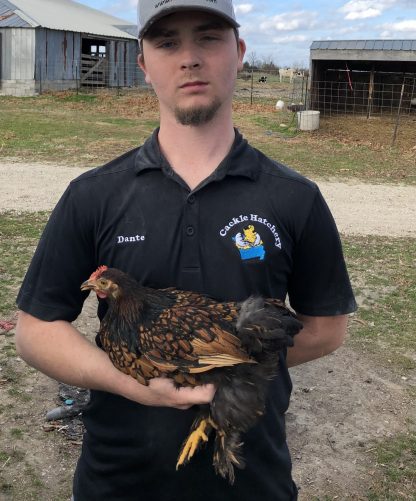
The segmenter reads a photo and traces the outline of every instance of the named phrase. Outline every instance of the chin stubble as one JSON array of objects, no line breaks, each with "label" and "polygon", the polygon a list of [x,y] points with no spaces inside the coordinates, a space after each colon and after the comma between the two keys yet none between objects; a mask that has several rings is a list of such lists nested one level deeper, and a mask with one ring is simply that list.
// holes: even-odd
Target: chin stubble
[{"label": "chin stubble", "polygon": [[185,108],[175,108],[175,117],[178,122],[182,125],[189,126],[197,126],[205,124],[209,122],[213,119],[221,104],[219,100],[215,100],[213,103],[208,106],[203,107]]}]

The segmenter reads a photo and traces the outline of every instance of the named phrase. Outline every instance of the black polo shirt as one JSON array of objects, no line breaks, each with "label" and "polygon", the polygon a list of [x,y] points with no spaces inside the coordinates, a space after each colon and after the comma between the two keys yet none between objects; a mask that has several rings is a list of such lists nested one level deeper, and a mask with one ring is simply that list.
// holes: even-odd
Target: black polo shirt
[{"label": "black polo shirt", "polygon": [[[21,309],[43,320],[74,320],[80,313],[85,296],[78,287],[99,264],[117,267],[131,274],[144,285],[155,287],[174,287],[204,292],[220,300],[241,300],[254,293],[284,299],[288,293],[292,308],[303,314],[321,316],[349,313],[356,308],[345,266],[339,237],[331,215],[316,185],[288,168],[270,160],[247,143],[237,131],[232,150],[212,175],[192,191],[174,172],[160,152],[156,131],[145,144],[102,167],[88,172],[72,182],[51,215],[18,296],[18,304]],[[142,406],[111,394],[93,391],[90,405],[84,414],[86,429],[82,454],[75,474],[74,491],[76,501],[103,499],[110,501],[193,501],[197,500],[280,501],[295,499],[295,490],[291,478],[291,466],[285,438],[284,413],[288,406],[291,387],[290,379],[282,356],[280,376],[271,382],[266,414],[244,438],[245,470],[237,473],[235,485],[231,487],[212,470],[212,442],[186,466],[175,472],[176,457],[195,415],[195,410],[183,411]]]}]

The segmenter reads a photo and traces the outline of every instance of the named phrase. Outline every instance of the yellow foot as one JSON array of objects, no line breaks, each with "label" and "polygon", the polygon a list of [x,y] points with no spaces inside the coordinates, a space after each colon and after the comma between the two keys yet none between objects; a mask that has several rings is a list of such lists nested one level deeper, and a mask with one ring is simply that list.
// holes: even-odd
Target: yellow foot
[{"label": "yellow foot", "polygon": [[207,426],[212,426],[213,424],[210,418],[206,419],[202,419],[199,424],[197,428],[189,435],[179,457],[177,462],[176,469],[177,469],[192,458],[199,446],[201,441],[208,442],[208,436],[206,430]]}]

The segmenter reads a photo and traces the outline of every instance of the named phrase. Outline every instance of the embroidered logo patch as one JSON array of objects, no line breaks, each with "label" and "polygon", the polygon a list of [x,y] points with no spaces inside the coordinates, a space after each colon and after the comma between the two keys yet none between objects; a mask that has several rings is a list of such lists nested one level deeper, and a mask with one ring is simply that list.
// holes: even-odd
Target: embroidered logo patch
[{"label": "embroidered logo patch", "polygon": [[240,253],[240,257],[244,260],[251,260],[253,259],[264,260],[265,255],[265,251],[262,240],[260,236],[256,231],[253,225],[249,225],[245,227],[244,226],[243,230],[233,237],[235,244]]},{"label": "embroidered logo patch", "polygon": [[266,255],[266,249],[261,235],[268,230],[273,236],[274,246],[282,250],[282,243],[276,226],[267,219],[256,214],[245,215],[241,214],[232,218],[219,232],[220,236],[230,238],[230,233],[233,242],[240,254],[241,260],[264,260]]}]

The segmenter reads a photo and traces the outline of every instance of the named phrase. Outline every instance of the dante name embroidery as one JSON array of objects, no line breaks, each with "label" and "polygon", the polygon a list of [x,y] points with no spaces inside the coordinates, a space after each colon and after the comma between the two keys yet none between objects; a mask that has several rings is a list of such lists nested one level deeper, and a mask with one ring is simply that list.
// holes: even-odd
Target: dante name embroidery
[{"label": "dante name embroidery", "polygon": [[128,243],[140,242],[145,240],[145,236],[143,235],[137,235],[133,236],[117,236],[116,238],[116,242],[117,244]]}]

